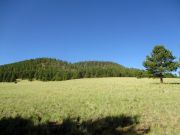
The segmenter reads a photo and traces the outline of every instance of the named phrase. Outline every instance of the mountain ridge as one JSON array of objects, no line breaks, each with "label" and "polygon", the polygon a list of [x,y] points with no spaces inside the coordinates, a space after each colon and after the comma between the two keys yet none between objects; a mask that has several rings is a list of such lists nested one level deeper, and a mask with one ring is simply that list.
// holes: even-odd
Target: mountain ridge
[{"label": "mountain ridge", "polygon": [[0,82],[13,82],[17,79],[39,80],[44,81],[57,81],[73,79],[86,78],[107,77],[143,77],[147,76],[145,71],[143,70],[132,68],[128,68],[124,66],[114,62],[106,61],[83,61],[72,63],[53,58],[48,58],[44,57],[42,58],[38,58],[26,60],[21,61],[3,65],[0,66]]}]

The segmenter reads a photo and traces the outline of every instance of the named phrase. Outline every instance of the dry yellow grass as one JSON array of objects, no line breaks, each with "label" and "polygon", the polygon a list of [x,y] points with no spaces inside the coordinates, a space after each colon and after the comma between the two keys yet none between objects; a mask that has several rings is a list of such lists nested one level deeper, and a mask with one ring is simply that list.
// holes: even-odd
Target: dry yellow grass
[{"label": "dry yellow grass", "polygon": [[40,116],[42,119],[41,123],[48,121],[60,121],[65,118],[70,117],[80,117],[82,120],[93,119],[110,116],[118,116],[122,114],[133,115],[139,115],[141,124],[150,126],[152,131],[147,134],[152,135],[180,135],[180,79],[165,79],[165,84],[159,84],[159,80],[155,79],[147,79],[125,78],[100,78],[98,79],[83,79],[66,81],[56,82],[22,81],[17,84],[11,83],[0,83],[0,118],[5,117],[15,117],[19,115],[24,118],[33,117],[35,122],[36,116]]}]

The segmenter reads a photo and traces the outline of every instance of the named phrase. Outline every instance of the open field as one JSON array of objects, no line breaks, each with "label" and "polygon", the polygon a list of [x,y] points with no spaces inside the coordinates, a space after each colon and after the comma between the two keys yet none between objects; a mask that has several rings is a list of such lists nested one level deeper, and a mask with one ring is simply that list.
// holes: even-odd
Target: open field
[{"label": "open field", "polygon": [[138,116],[139,118],[140,125],[144,127],[150,127],[149,135],[180,135],[180,79],[164,79],[165,84],[159,84],[159,79],[147,79],[125,78],[97,78],[95,79],[83,79],[66,81],[56,82],[46,82],[32,81],[34,82],[23,81],[16,84],[14,83],[0,83],[0,119],[12,117],[14,118],[18,116],[25,119],[30,119],[36,124],[43,124],[49,122],[54,122],[58,123],[67,118],[80,118],[80,121],[96,120],[98,119],[110,117],[117,117],[122,115],[129,116]]}]

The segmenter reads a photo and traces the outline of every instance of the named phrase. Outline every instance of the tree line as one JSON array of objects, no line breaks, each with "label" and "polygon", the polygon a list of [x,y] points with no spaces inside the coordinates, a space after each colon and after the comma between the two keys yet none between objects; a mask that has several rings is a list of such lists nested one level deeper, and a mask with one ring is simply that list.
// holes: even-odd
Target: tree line
[{"label": "tree line", "polygon": [[[75,63],[71,63],[64,61],[59,60],[50,58],[38,58],[36,59],[26,60],[24,61],[0,66],[0,82],[16,82],[18,78],[19,79],[27,79],[31,81],[33,80],[50,81],[58,81],[74,79],[87,78],[108,77],[147,77],[149,76],[147,72],[143,70],[132,68],[127,68],[123,66],[116,63],[111,62],[95,61],[88,61]],[[174,77],[174,75],[170,74],[166,74],[166,76],[170,77]]]}]

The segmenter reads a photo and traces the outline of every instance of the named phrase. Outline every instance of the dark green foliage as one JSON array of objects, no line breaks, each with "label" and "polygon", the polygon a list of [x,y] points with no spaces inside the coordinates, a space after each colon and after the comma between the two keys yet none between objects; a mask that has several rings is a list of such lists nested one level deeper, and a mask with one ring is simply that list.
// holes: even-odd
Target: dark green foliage
[{"label": "dark green foliage", "polygon": [[54,59],[46,58],[39,58],[37,59],[33,59],[15,63],[6,65],[0,66],[0,82],[15,82],[17,78],[18,79],[27,79],[31,81],[33,80],[52,81],[59,81],[73,79],[85,78],[106,77],[147,77],[147,73],[145,71],[137,69],[129,68],[127,68],[115,63],[109,62],[90,61],[75,63],[74,64]]},{"label": "dark green foliage", "polygon": [[24,119],[20,117],[12,118],[4,118],[0,120],[0,134],[3,135],[128,135],[142,135],[147,133],[150,131],[150,127],[141,126],[137,125],[139,124],[139,119],[138,121],[137,116],[131,117],[133,116],[129,116],[121,115],[123,116],[115,117],[108,117],[95,120],[81,121],[79,117],[75,119],[69,118],[65,119],[62,123],[52,122],[48,122],[45,124],[40,124],[41,117],[37,119],[38,123],[40,123],[35,125],[32,119]]},{"label": "dark green foliage", "polygon": [[147,56],[147,57],[143,64],[146,69],[151,76],[152,77],[157,77],[161,79],[161,83],[163,83],[163,79],[165,76],[169,76],[171,71],[175,71],[179,67],[179,63],[174,61],[176,59],[175,56],[173,56],[171,51],[167,50],[164,46],[155,46],[150,56]]}]

